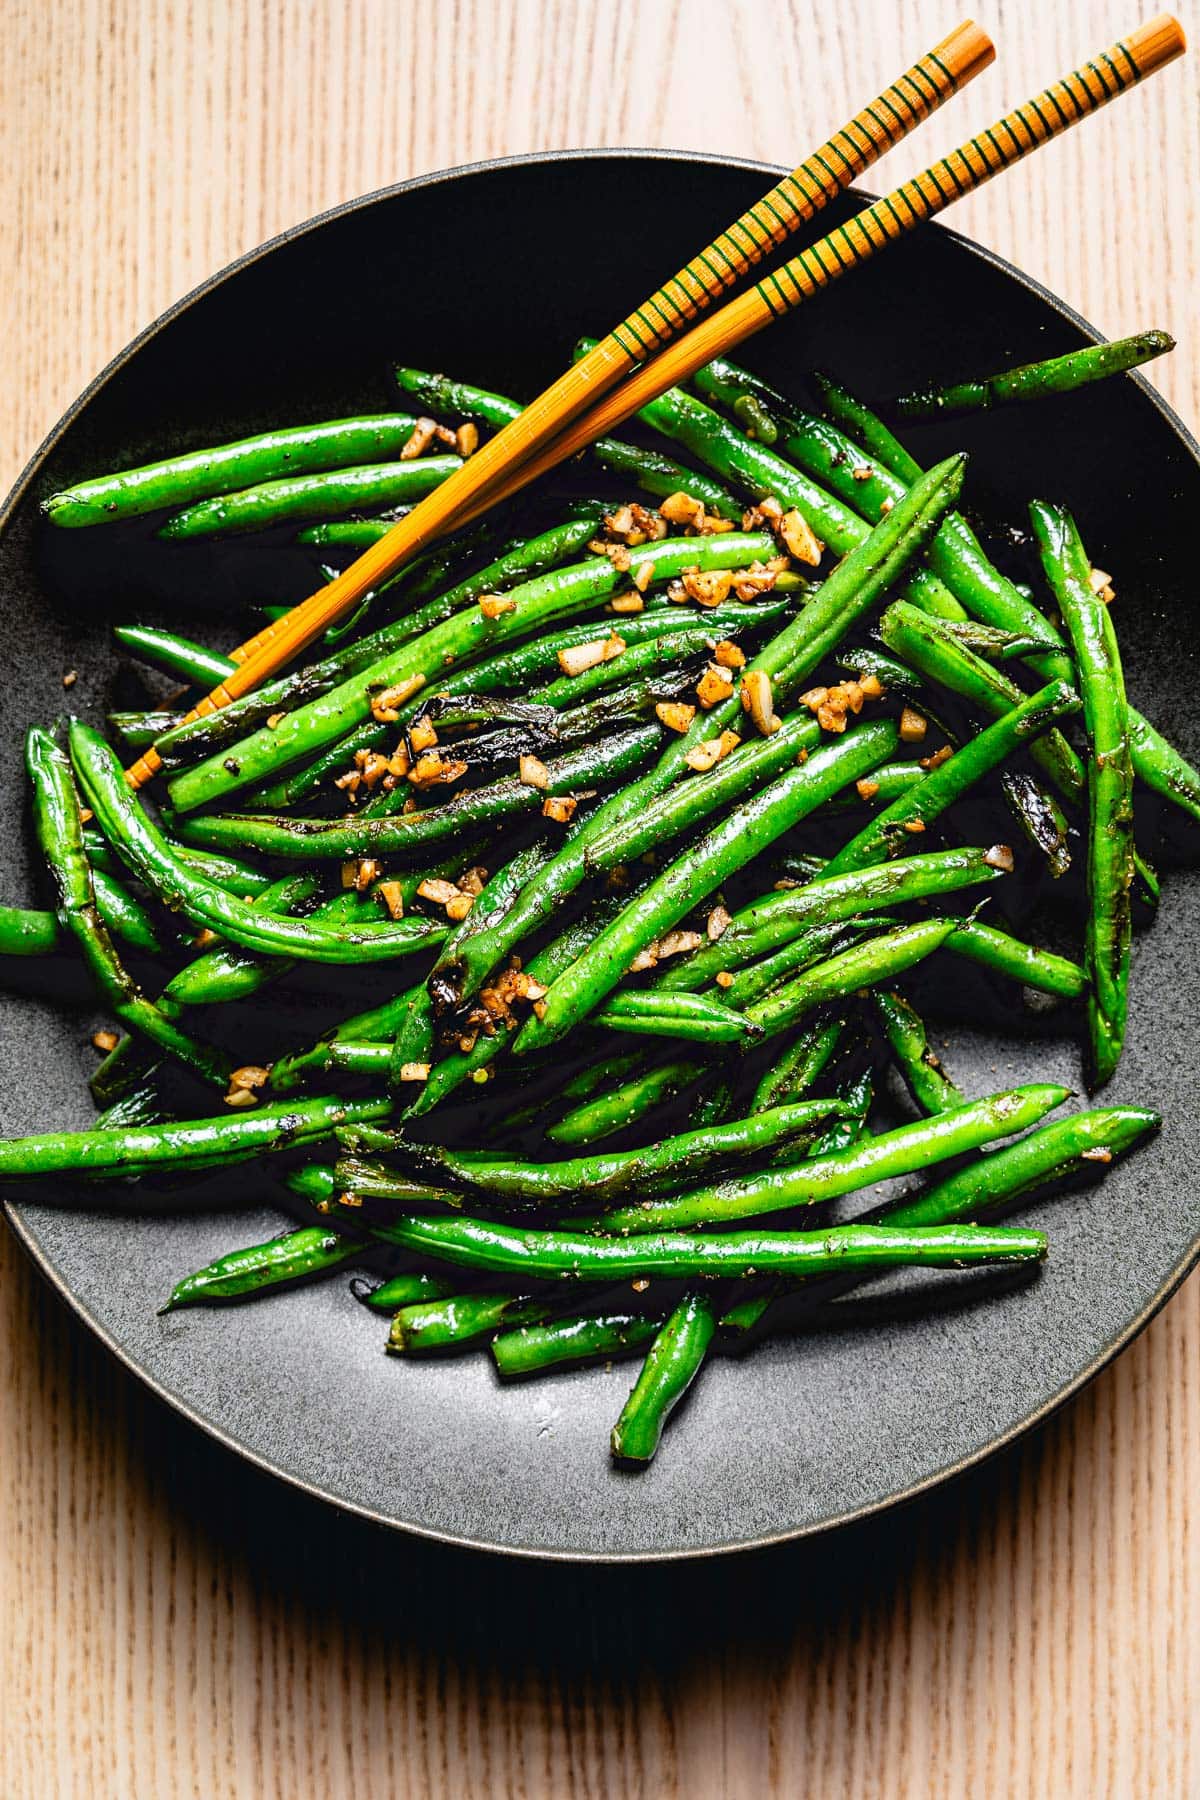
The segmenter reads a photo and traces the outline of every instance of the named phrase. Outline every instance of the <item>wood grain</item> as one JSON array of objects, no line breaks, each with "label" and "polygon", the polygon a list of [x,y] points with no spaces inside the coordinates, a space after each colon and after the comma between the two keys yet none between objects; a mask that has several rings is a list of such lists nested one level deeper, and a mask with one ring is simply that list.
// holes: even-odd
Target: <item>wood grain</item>
[{"label": "wood grain", "polygon": [[[196,1436],[118,1370],[44,1289],[4,1235],[0,1271],[0,1792],[6,1800],[312,1796],[806,1796],[924,1800],[924,1796],[1192,1796],[1199,1792],[1200,1564],[1191,1496],[1200,1477],[1200,1287],[1191,1282],[1128,1353],[1048,1426],[945,1493],[822,1544],[681,1570],[542,1570],[397,1539],[290,1495]],[[192,283],[270,234],[359,191],[448,163],[571,143],[714,147],[787,164],[955,21],[934,0],[625,0],[405,0],[280,0],[268,7],[237,0],[10,0],[0,17],[0,179],[4,187],[4,484],[77,391],[131,335]],[[1186,63],[956,208],[954,224],[1014,258],[1113,335],[1152,323],[1175,328],[1182,347],[1149,375],[1193,422],[1200,413],[1190,307],[1200,247],[1195,71]],[[1131,26],[1136,16],[1099,0],[1006,1],[983,14],[1001,58],[954,107],[880,166],[893,182]]]}]

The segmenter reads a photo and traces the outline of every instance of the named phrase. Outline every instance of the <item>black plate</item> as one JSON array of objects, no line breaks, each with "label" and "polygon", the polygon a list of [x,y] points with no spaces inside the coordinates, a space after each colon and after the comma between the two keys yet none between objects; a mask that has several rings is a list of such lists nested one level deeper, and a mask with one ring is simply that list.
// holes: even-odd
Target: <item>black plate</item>
[{"label": "black plate", "polygon": [[[1167,1129],[1099,1188],[1043,1207],[1053,1255],[1040,1279],[981,1302],[971,1284],[941,1283],[939,1311],[913,1308],[910,1282],[834,1321],[713,1368],[651,1471],[631,1478],[610,1468],[605,1439],[631,1378],[626,1367],[501,1389],[482,1356],[441,1364],[400,1364],[381,1355],[382,1332],[337,1281],[231,1311],[155,1316],[174,1279],[224,1249],[278,1227],[275,1212],[150,1219],[14,1206],[12,1224],[47,1276],[114,1352],[184,1414],[265,1468],[349,1508],[436,1538],[565,1558],[660,1558],[732,1549],[814,1531],[919,1492],[1006,1442],[1074,1391],[1139,1330],[1195,1262],[1200,1230],[1200,1110],[1196,1103],[1200,882],[1172,872],[1158,925],[1137,942],[1131,1039],[1112,1098],[1161,1106]],[[177,614],[253,593],[264,567],[251,548],[126,564],[105,532],[50,536],[37,526],[36,499],[71,478],[190,443],[227,439],[261,423],[388,407],[386,363],[396,357],[530,394],[561,367],[578,332],[607,326],[768,184],[762,167],[690,157],[588,153],[494,164],[415,182],[348,206],[264,248],[183,302],[121,355],[49,436],[5,506],[0,548],[8,657],[0,698],[5,843],[23,845],[20,743],[25,724],[63,708],[62,671],[81,669],[71,702],[98,716],[114,671],[108,624],[154,610],[174,590]],[[1019,526],[1031,494],[1062,498],[1076,510],[1093,558],[1116,575],[1130,689],[1193,758],[1200,756],[1195,541],[1200,492],[1196,445],[1145,384],[1124,378],[1063,402],[924,433],[919,450],[971,449],[970,504]],[[758,341],[748,357],[785,388],[811,366],[827,367],[869,392],[1070,348],[1093,335],[1080,319],[1001,261],[937,227],[922,232]],[[49,997],[35,968],[22,995],[0,1009],[5,1132],[85,1123],[93,1014],[74,989]],[[1077,1048],[1065,1035],[977,1035],[955,1023],[952,1068],[970,1093],[1024,1078],[1080,1079]],[[28,895],[33,872],[26,845],[9,869],[4,899]],[[962,1015],[961,976],[954,965],[944,1000]]]}]

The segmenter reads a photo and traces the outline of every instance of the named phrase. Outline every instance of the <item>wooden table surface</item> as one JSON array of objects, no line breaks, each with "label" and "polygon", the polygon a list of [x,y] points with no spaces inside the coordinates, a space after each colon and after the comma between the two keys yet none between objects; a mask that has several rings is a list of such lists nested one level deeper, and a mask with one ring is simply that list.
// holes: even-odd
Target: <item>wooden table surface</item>
[{"label": "wooden table surface", "polygon": [[[0,1230],[0,1793],[8,1800],[298,1796],[764,1796],[1193,1796],[1200,1792],[1200,1526],[1192,1498],[1200,1478],[1200,1286],[1191,1281],[1129,1351],[1048,1425],[962,1481],[909,1509],[822,1542],[680,1570],[543,1568],[410,1542],[325,1510],[238,1463],[153,1401],[78,1327]],[[0,214],[5,228],[3,486],[92,373],[169,302],[242,250],[345,197],[439,166],[566,145],[665,145],[730,151],[788,164],[955,21],[944,0],[399,0],[75,0],[9,0],[0,17]],[[1196,64],[1183,64],[955,210],[953,222],[1047,282],[1112,336],[1150,323],[1172,327],[1183,346],[1150,374],[1194,426],[1200,415],[1191,302],[1200,254]],[[1002,63],[883,167],[897,178],[1132,26],[1131,0],[1009,0],[980,14],[1001,43]]]}]

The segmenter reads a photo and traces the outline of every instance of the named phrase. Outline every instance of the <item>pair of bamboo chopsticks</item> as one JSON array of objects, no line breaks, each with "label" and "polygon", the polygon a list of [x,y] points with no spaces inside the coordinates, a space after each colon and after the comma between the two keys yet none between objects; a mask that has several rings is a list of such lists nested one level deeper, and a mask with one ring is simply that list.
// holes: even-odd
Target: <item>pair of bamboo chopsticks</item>
[{"label": "pair of bamboo chopsticks", "polygon": [[[772,322],[898,238],[1182,54],[1187,43],[1176,19],[1161,14],[809,247],[685,331],[708,306],[993,60],[993,43],[968,20],[876,98],[567,371],[335,580],[232,653],[237,668],[187,716],[210,714],[261,683],[427,544],[482,512],[607,432],[670,387]],[[152,747],[126,773],[131,787],[139,787],[162,766]]]}]

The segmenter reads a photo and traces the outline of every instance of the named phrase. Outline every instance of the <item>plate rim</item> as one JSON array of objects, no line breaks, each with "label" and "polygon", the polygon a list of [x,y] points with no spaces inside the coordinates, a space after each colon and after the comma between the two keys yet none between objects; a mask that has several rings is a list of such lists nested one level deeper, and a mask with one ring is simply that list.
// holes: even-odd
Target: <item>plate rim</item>
[{"label": "plate rim", "polygon": [[[699,1547],[621,1551],[590,1551],[496,1542],[396,1517],[336,1494],[253,1449],[149,1372],[58,1273],[24,1219],[24,1202],[5,1198],[0,1204],[12,1233],[39,1274],[109,1353],[161,1402],[195,1429],[272,1478],[339,1511],[427,1541],[534,1562],[623,1565],[687,1562],[762,1550],[823,1535],[911,1503],[968,1472],[1047,1421],[1122,1353],[1171,1299],[1200,1261],[1200,1231],[1139,1312],[1076,1374],[1032,1412],[979,1447],[903,1489],[817,1522]],[[183,294],[132,337],[94,376],[36,446],[0,506],[0,533],[5,531],[48,456],[80,414],[137,352],[190,307],[263,257],[325,225],[402,194],[483,173],[581,160],[618,161],[633,159],[696,164],[779,178],[787,168],[756,159],[671,148],[624,146],[522,153],[445,167],[377,188],[325,209],[255,245]],[[1020,284],[1094,343],[1106,341],[1092,323],[1042,283],[996,251],[935,220],[931,227]],[[1169,402],[1138,370],[1131,377],[1200,470],[1200,443]],[[869,204],[874,196],[856,184],[848,191]]]}]

